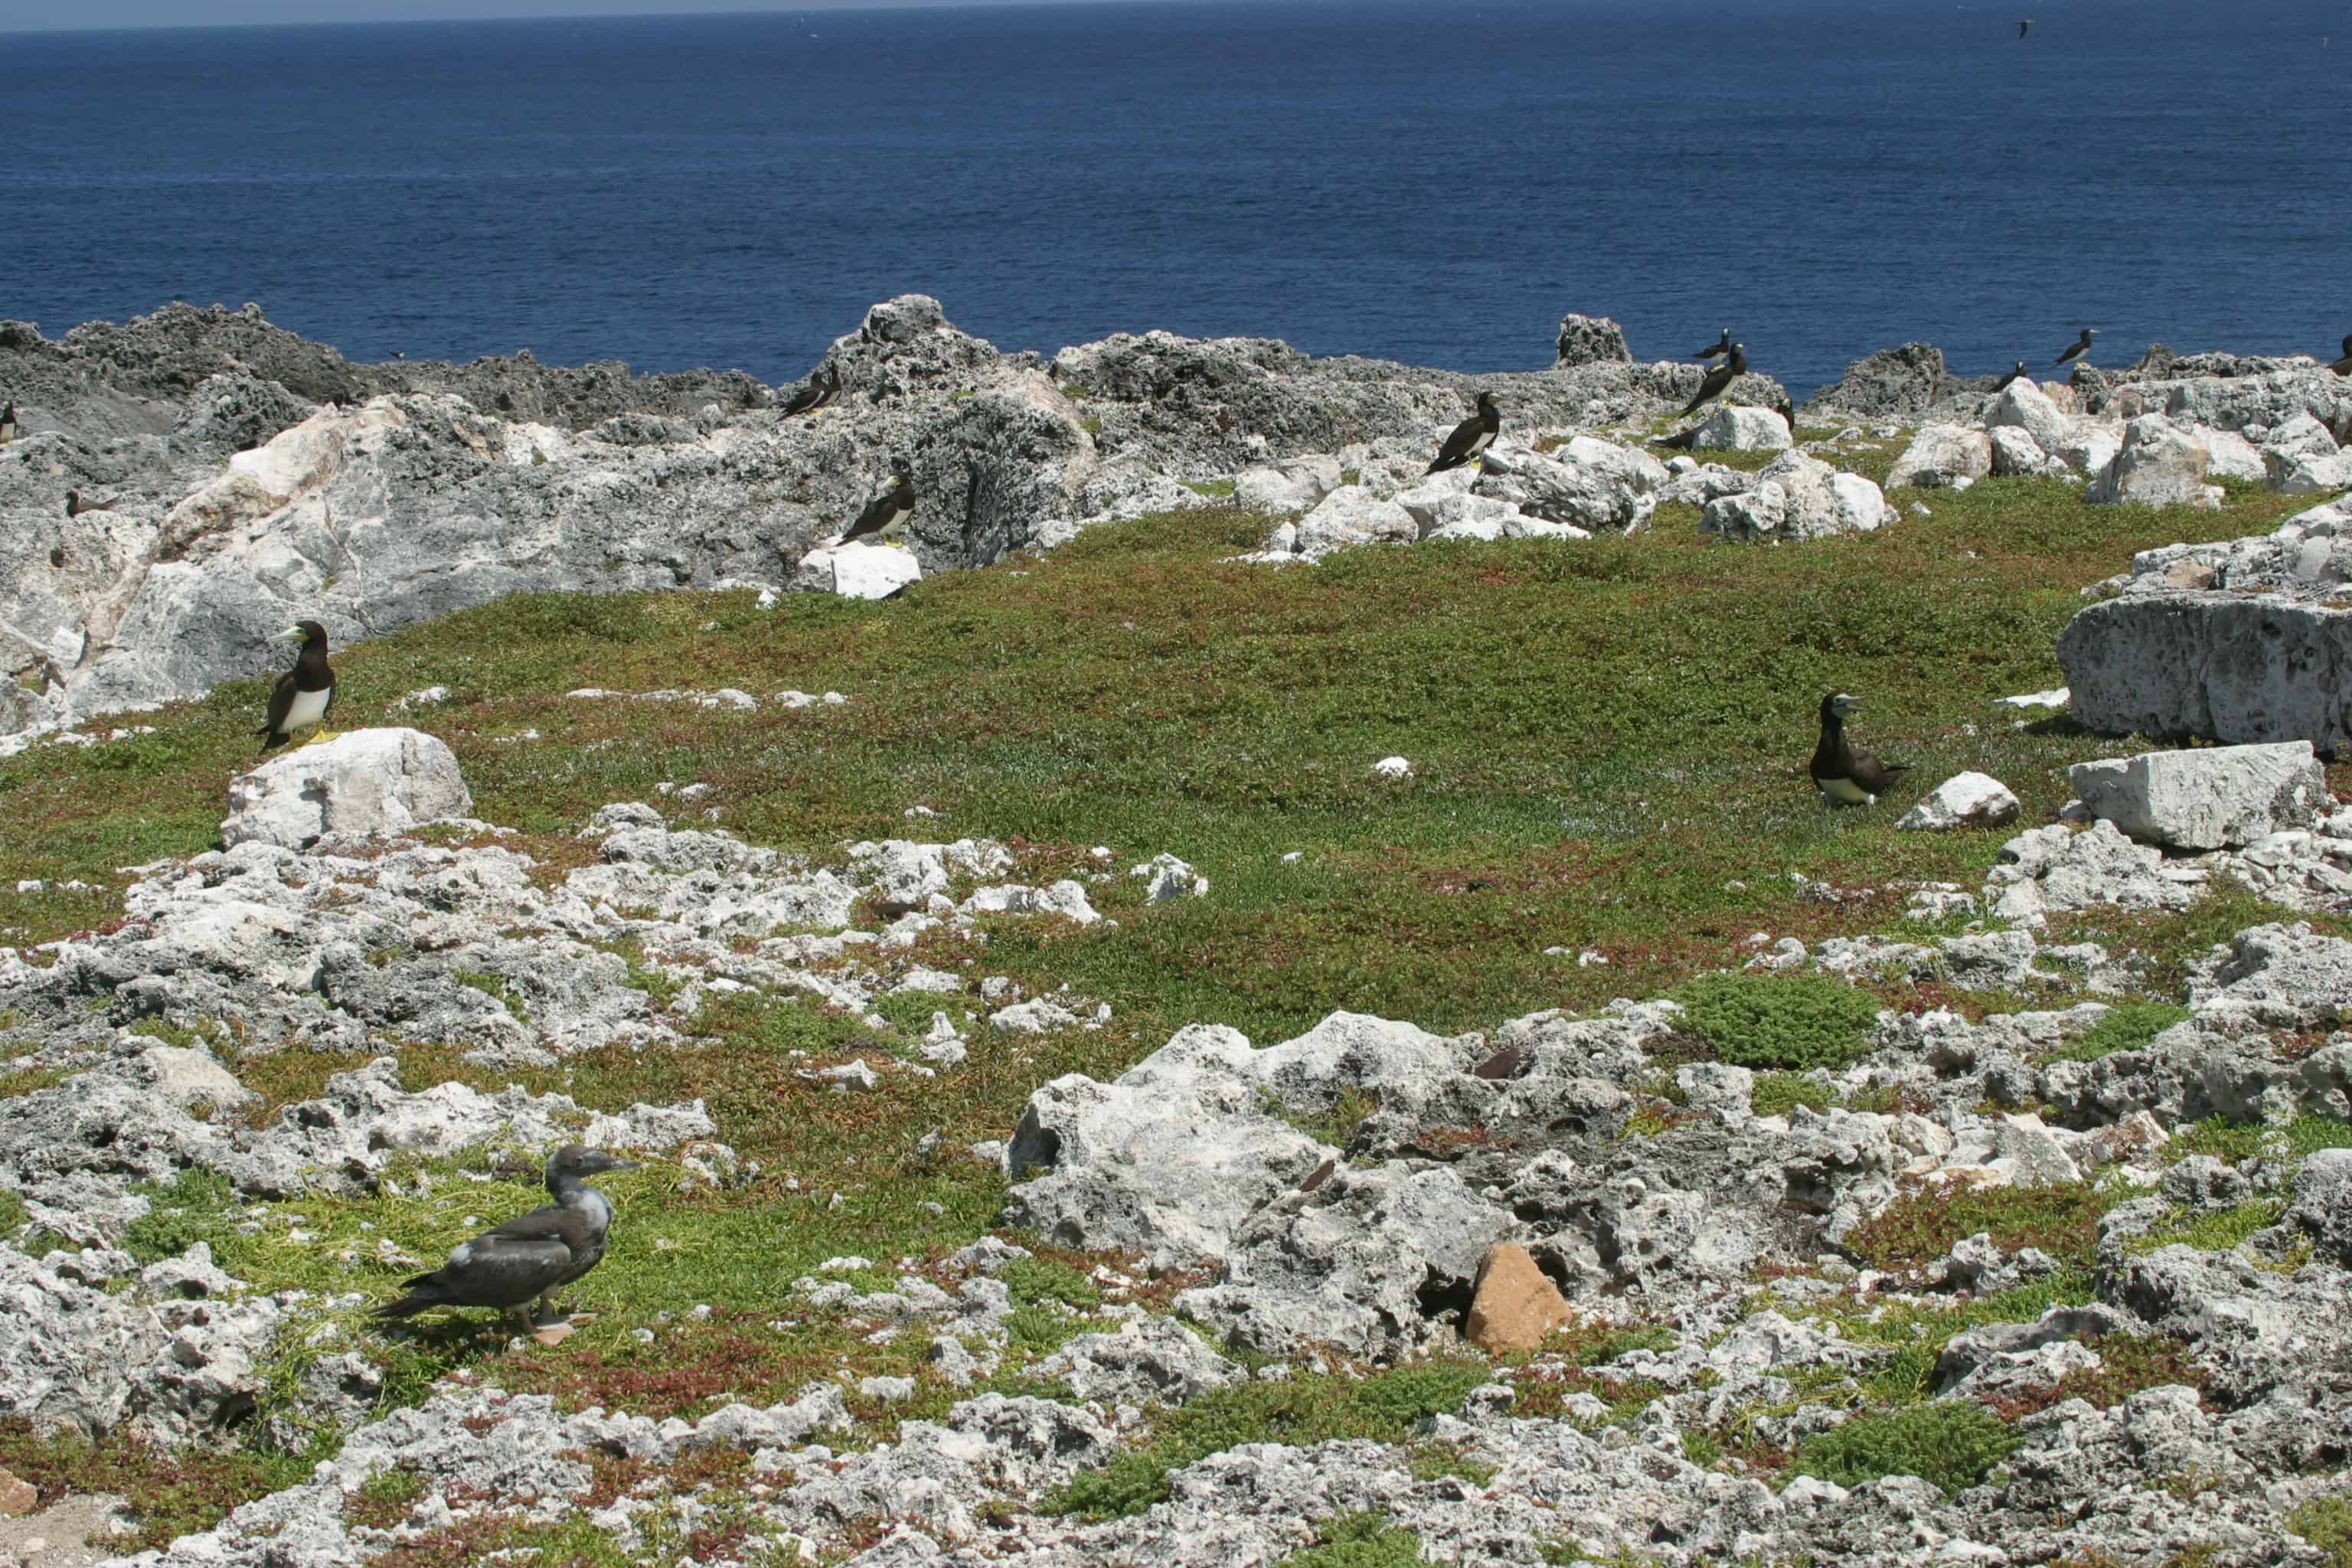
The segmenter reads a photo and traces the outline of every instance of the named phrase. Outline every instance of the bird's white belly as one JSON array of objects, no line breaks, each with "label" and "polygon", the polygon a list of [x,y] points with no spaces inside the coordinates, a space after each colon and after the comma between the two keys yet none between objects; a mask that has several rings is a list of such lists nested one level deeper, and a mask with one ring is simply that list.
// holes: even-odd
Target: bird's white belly
[{"label": "bird's white belly", "polygon": [[1838,804],[1852,805],[1868,805],[1874,803],[1874,796],[1864,790],[1851,779],[1816,780],[1818,786],[1825,796]]},{"label": "bird's white belly", "polygon": [[296,691],[285,721],[286,732],[319,725],[327,710],[331,695],[331,688],[314,691]]},{"label": "bird's white belly", "polygon": [[1466,455],[1475,457],[1484,452],[1494,441],[1496,434],[1482,430],[1471,442]]}]

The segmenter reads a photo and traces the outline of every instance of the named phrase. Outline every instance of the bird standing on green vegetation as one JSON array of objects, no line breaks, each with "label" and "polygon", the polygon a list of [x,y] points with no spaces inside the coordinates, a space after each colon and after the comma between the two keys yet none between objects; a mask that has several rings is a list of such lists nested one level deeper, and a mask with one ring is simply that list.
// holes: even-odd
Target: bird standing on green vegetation
[{"label": "bird standing on green vegetation", "polygon": [[782,416],[788,418],[805,413],[813,414],[827,405],[837,396],[840,387],[838,372],[828,363],[820,365],[803,388],[786,404]]},{"label": "bird standing on green vegetation", "polygon": [[904,527],[917,507],[917,497],[907,474],[894,473],[892,487],[870,503],[855,521],[834,541],[835,546],[870,538],[878,538],[883,543],[897,544],[902,541]]},{"label": "bird standing on green vegetation", "polygon": [[1711,370],[1703,380],[1696,393],[1681,412],[1685,416],[1696,411],[1705,404],[1723,395],[1738,376],[1747,371],[1743,343],[1733,343],[1724,363]]},{"label": "bird standing on green vegetation", "polygon": [[405,1319],[436,1307],[486,1307],[519,1313],[526,1332],[552,1320],[551,1292],[584,1276],[604,1255],[614,1212],[610,1201],[583,1179],[591,1174],[637,1168],[634,1163],[574,1143],[559,1148],[547,1163],[544,1184],[556,1201],[500,1225],[454,1249],[441,1269],[404,1281],[404,1295],[374,1310],[378,1320]]},{"label": "bird standing on green vegetation", "polygon": [[2339,376],[2352,377],[2352,335],[2347,335],[2342,342],[2343,356],[2331,363],[2328,368]]},{"label": "bird standing on green vegetation", "polygon": [[1730,331],[1727,325],[1721,329],[1721,334],[1717,342],[1696,352],[1693,357],[1704,362],[1729,353],[1733,347]]},{"label": "bird standing on green vegetation", "polygon": [[265,752],[287,742],[296,730],[316,729],[311,740],[330,738],[322,724],[335,697],[336,676],[329,663],[327,633],[320,623],[307,619],[275,635],[272,641],[299,641],[302,646],[294,666],[275,683],[268,701],[265,723],[256,732],[262,740]]},{"label": "bird standing on green vegetation", "polygon": [[2078,341],[2065,349],[2053,363],[2063,364],[2074,360],[2086,353],[2092,346],[2092,338],[2097,334],[2098,329],[2082,328]]},{"label": "bird standing on green vegetation", "polygon": [[1809,773],[1827,803],[1834,805],[1870,805],[1911,768],[1907,763],[1883,763],[1871,752],[1855,751],[1845,736],[1843,716],[1862,707],[1859,700],[1846,693],[1825,695],[1820,706],[1820,738],[1809,765]]},{"label": "bird standing on green vegetation", "polygon": [[1432,474],[1462,467],[1478,458],[1494,442],[1499,432],[1499,410],[1495,394],[1482,391],[1475,399],[1476,413],[1458,425],[1446,437],[1425,474]]}]

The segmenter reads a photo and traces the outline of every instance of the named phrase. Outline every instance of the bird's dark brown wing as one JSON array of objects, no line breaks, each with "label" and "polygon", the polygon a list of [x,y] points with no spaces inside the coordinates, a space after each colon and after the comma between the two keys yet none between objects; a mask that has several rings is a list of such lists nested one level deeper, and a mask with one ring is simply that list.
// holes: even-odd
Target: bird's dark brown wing
[{"label": "bird's dark brown wing", "polygon": [[1438,454],[1427,472],[1438,472],[1460,466],[1465,461],[1474,444],[1485,429],[1480,416],[1473,416],[1457,426],[1444,441]]},{"label": "bird's dark brown wing", "polygon": [[266,710],[266,721],[255,733],[265,741],[265,751],[274,740],[283,735],[285,722],[293,704],[297,690],[294,673],[290,670],[281,676],[274,685]]},{"label": "bird's dark brown wing", "polygon": [[1869,794],[1877,795],[1885,793],[1893,786],[1902,774],[1910,771],[1910,764],[1881,763],[1873,753],[1858,752],[1853,755],[1849,775],[1855,784]]}]

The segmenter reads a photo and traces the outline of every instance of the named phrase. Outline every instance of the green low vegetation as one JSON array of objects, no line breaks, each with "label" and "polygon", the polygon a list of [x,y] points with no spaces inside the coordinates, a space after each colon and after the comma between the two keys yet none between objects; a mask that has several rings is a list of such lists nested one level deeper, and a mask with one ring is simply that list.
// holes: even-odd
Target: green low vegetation
[{"label": "green low vegetation", "polygon": [[1289,1568],[1414,1568],[1422,1563],[1418,1532],[1392,1525],[1379,1513],[1360,1512],[1317,1521],[1315,1544],[1281,1560]]},{"label": "green low vegetation", "polygon": [[1984,1482],[2021,1442],[2021,1435],[1973,1401],[1953,1400],[1916,1405],[1882,1414],[1857,1416],[1830,1430],[1807,1436],[1798,1444],[1795,1463],[1800,1471],[1848,1488],[1891,1475],[1911,1475],[1931,1482],[1950,1496]]},{"label": "green low vegetation", "polygon": [[1706,974],[1679,986],[1669,994],[1685,1009],[1689,1028],[1709,1043],[1723,1061],[1748,1068],[1795,1069],[1843,1066],[1868,1051],[1880,1005],[1874,996],[1822,974],[1737,973]]},{"label": "green low vegetation", "polygon": [[2123,1003],[2109,1009],[2092,1028],[2053,1053],[2051,1060],[2092,1062],[2112,1054],[2143,1047],[2158,1035],[2191,1016],[2187,1008],[2169,1003]]},{"label": "green low vegetation", "polygon": [[1080,1474],[1046,1504],[1049,1511],[1097,1519],[1137,1513],[1167,1498],[1169,1472],[1242,1444],[1272,1442],[1300,1446],[1350,1437],[1402,1444],[1416,1423],[1433,1415],[1455,1413],[1470,1390],[1489,1380],[1492,1372],[1482,1358],[1431,1358],[1354,1379],[1333,1373],[1297,1373],[1277,1382],[1253,1382],[1213,1390],[1162,1415],[1145,1445],[1123,1452],[1104,1469]]}]

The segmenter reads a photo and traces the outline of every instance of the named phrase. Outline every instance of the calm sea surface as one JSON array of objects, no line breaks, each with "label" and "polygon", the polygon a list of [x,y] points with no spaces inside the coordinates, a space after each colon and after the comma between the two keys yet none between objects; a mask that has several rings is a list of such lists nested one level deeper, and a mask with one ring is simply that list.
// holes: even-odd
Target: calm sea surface
[{"label": "calm sea surface", "polygon": [[1564,310],[1614,315],[1643,358],[1689,353],[1730,321],[1758,364],[1803,391],[1871,348],[1925,337],[1968,372],[2047,362],[2083,323],[2105,328],[2104,362],[2125,363],[2147,342],[2265,352],[2328,350],[2352,325],[2352,7],[2343,0],[2004,0],[1999,8],[1654,4],[1249,2],[5,36],[0,138],[0,311],[50,331],[185,300],[261,303],[274,321],[362,357],[467,357],[527,346],[551,362],[620,357],[643,369],[742,366],[772,381],[794,378],[876,299],[919,289],[1000,346],[1051,349],[1123,330],[1281,336],[1299,347],[1474,370],[1538,367]]}]

